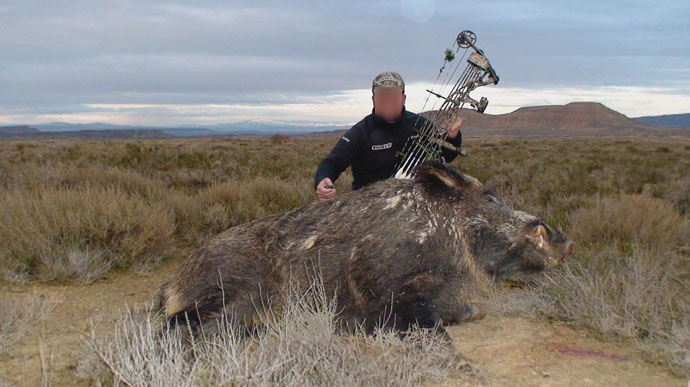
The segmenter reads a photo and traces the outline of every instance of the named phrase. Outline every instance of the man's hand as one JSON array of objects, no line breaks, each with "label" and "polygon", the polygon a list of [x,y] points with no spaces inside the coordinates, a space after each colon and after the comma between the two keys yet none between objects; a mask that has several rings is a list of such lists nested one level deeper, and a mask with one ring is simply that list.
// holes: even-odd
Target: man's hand
[{"label": "man's hand", "polygon": [[457,137],[463,122],[464,118],[456,114],[454,114],[443,123],[446,129],[448,134],[448,138],[453,139]]},{"label": "man's hand", "polygon": [[330,178],[325,178],[317,184],[316,192],[317,196],[320,201],[325,201],[333,199],[336,195],[336,191]]}]

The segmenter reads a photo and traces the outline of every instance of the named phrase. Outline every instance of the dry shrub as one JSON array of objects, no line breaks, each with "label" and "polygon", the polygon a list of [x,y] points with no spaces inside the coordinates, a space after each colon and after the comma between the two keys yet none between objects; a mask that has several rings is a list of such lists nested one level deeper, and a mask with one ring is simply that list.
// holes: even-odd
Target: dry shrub
[{"label": "dry shrub", "polygon": [[566,265],[531,286],[531,292],[496,292],[488,304],[494,312],[544,316],[572,322],[602,334],[612,334],[632,339],[651,359],[668,364],[672,370],[685,375],[690,374],[690,312],[690,259],[686,252],[690,227],[687,219],[678,213],[670,201],[636,194],[594,199],[592,205],[577,210],[572,214],[574,239],[577,243],[576,252]]},{"label": "dry shrub", "polygon": [[540,295],[556,307],[556,315],[563,319],[577,322],[602,333],[612,333],[633,339],[653,357],[668,362],[671,367],[681,373],[690,373],[690,332],[689,328],[690,300],[687,296],[690,277],[687,271],[690,263],[686,256],[635,249],[632,255],[620,257],[616,251],[592,252],[599,255],[598,260],[619,261],[618,265],[603,269],[572,265],[553,275]]},{"label": "dry shrub", "polygon": [[683,214],[690,214],[690,177],[685,177],[678,180],[675,180],[669,183],[669,186],[664,197],[673,203],[678,211]]},{"label": "dry shrub", "polygon": [[34,192],[16,191],[8,193],[0,199],[0,214],[3,220],[0,224],[0,242],[4,247],[0,253],[0,265],[4,270],[6,278],[33,278],[47,280],[62,280],[69,279],[81,282],[89,282],[113,267],[126,267],[134,264],[141,265],[154,264],[171,254],[173,244],[172,235],[175,226],[172,216],[161,205],[149,205],[137,196],[131,196],[112,188],[83,187],[74,189],[50,188]]},{"label": "dry shrub", "polygon": [[688,225],[686,220],[675,210],[671,204],[664,200],[643,195],[634,194],[617,197],[598,198],[591,207],[582,209],[573,214],[573,236],[578,243],[598,245],[616,243],[638,243],[642,248],[670,249],[682,245],[688,236]]},{"label": "dry shrub", "polygon": [[505,313],[531,316],[535,315],[575,323],[603,335],[612,334],[631,339],[646,353],[650,360],[664,363],[679,374],[690,375],[690,301],[687,296],[690,282],[688,257],[675,254],[661,254],[636,248],[632,255],[622,256],[615,248],[602,251],[592,251],[587,254],[598,255],[593,260],[618,262],[605,268],[583,265],[575,262],[564,265],[560,270],[546,275],[544,280],[531,285],[528,292],[495,292],[487,304],[494,313]]},{"label": "dry shrub", "polygon": [[690,215],[690,177],[682,177],[679,179],[662,184],[648,184],[643,189],[643,193],[647,193],[655,197],[662,198],[671,202],[679,213],[686,215]]},{"label": "dry shrub", "polygon": [[203,190],[193,197],[185,197],[175,196],[170,204],[174,209],[178,222],[183,228],[188,238],[198,234],[202,237],[215,234],[233,226],[247,222],[264,216],[284,211],[307,204],[314,200],[309,184],[294,184],[280,179],[265,177],[257,177],[250,180],[214,184]]},{"label": "dry shrub", "polygon": [[576,264],[568,265],[551,277],[552,283],[558,285],[559,290],[552,293],[556,303],[564,313],[576,320],[585,322],[601,332],[619,334],[627,337],[646,338],[652,335],[671,330],[669,325],[679,321],[683,313],[690,312],[690,303],[683,291],[683,271],[687,271],[688,257],[667,253],[653,252],[636,248],[631,255],[623,256],[616,250],[610,249],[602,251],[592,251],[588,254],[597,256],[596,260],[605,261],[616,261],[620,264],[597,273],[591,268]]},{"label": "dry shrub", "polygon": [[269,140],[274,144],[283,144],[289,141],[290,137],[287,135],[279,133],[275,133],[269,137]]},{"label": "dry shrub", "polygon": [[115,188],[123,192],[135,194],[158,201],[165,193],[165,186],[160,182],[133,170],[128,170],[117,167],[108,167],[89,165],[85,166],[69,165],[48,165],[32,166],[28,165],[21,168],[10,169],[5,179],[4,184],[0,184],[0,187],[4,186],[8,191],[23,189],[28,191],[49,187],[105,187]]},{"label": "dry shrub", "polygon": [[67,167],[63,169],[56,175],[57,185],[68,187],[93,187],[114,188],[124,193],[135,194],[147,199],[160,200],[165,193],[165,187],[160,183],[150,177],[145,176],[136,171],[123,169],[116,167],[109,167],[107,168],[92,166],[86,167]]},{"label": "dry shrub", "polygon": [[209,189],[202,191],[196,196],[196,200],[206,205],[211,204],[222,204],[227,209],[230,216],[232,225],[243,223],[250,220],[270,214],[287,210],[304,204],[313,199],[310,192],[306,192],[301,186],[285,181],[268,177],[258,177],[248,181],[232,182],[212,185]]},{"label": "dry shrub", "polygon": [[215,334],[203,336],[189,345],[185,345],[179,330],[164,330],[160,336],[161,318],[149,309],[139,314],[130,311],[118,323],[114,334],[103,336],[94,332],[86,342],[77,372],[99,383],[113,384],[166,386],[211,385],[318,385],[417,385],[423,382],[437,382],[457,372],[461,366],[466,373],[457,376],[469,379],[468,372],[479,374],[453,350],[443,343],[443,339],[432,330],[414,330],[402,339],[394,332],[378,330],[375,335],[365,335],[361,330],[348,334],[337,331],[335,300],[327,298],[322,282],[317,281],[301,296],[292,298],[279,316],[262,314],[260,324],[264,327],[251,336],[243,336],[237,325],[227,320],[221,322]]},{"label": "dry shrub", "polygon": [[596,240],[585,246],[579,246],[572,260],[556,271],[545,275],[544,279],[530,285],[528,292],[512,292],[496,291],[488,302],[489,308],[494,312],[547,317],[575,323],[600,334],[612,334],[632,339],[652,360],[665,363],[677,373],[688,375],[690,371],[690,300],[687,293],[690,288],[690,257],[670,248],[663,249],[657,244],[650,243],[648,231],[643,227],[638,234],[619,234],[648,245],[645,249],[637,242],[632,242],[623,250],[614,244],[596,244]]},{"label": "dry shrub", "polygon": [[0,298],[0,331],[0,356],[10,352],[16,344],[20,341],[27,331],[36,327],[54,307],[54,303],[44,297],[35,295],[29,295],[16,298]]}]

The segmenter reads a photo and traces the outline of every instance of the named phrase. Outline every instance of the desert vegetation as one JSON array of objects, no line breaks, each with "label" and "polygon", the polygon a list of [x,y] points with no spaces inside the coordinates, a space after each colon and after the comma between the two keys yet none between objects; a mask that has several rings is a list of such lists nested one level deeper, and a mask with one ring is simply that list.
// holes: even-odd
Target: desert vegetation
[{"label": "desert vegetation", "polygon": [[[335,141],[276,136],[269,138],[226,138],[92,141],[80,140],[0,141],[0,272],[4,284],[58,283],[86,287],[113,272],[126,273],[157,269],[162,263],[175,262],[201,242],[227,228],[263,216],[301,206],[314,200],[313,172]],[[490,313],[505,313],[566,322],[606,339],[630,341],[644,352],[648,361],[665,365],[679,375],[690,373],[690,141],[684,139],[612,138],[466,138],[467,156],[450,164],[495,189],[511,207],[542,216],[577,241],[575,252],[568,262],[536,283],[515,287],[498,286],[485,303]],[[139,311],[123,316],[112,334],[88,338],[80,368],[81,376],[102,380],[131,380],[129,375],[150,375],[142,384],[154,384],[172,358],[182,357],[169,374],[178,381],[262,384],[268,382],[317,384],[330,378],[343,378],[344,383],[400,384],[445,377],[448,357],[424,332],[409,339],[419,344],[405,347],[383,333],[372,338],[339,336],[328,329],[331,312],[326,299],[317,309],[296,302],[294,317],[317,328],[306,333],[293,321],[279,320],[251,342],[238,343],[230,325],[225,326],[227,334],[197,345],[194,361],[173,335],[156,344],[150,339],[157,316]],[[142,355],[157,354],[148,371],[130,361],[138,345]],[[335,184],[339,194],[350,190],[351,177],[347,171]],[[404,361],[411,358],[436,364],[425,372]],[[386,360],[393,352],[409,373],[405,374]],[[0,335],[7,344],[16,330],[4,328]],[[318,342],[343,350],[319,353]],[[230,355],[234,363],[221,365],[217,360]],[[252,363],[255,377],[248,380],[247,365]],[[271,354],[261,354],[268,347],[285,349]],[[369,355],[357,358],[354,351],[359,348]],[[27,314],[15,307],[17,319]]]},{"label": "desert vegetation", "polygon": [[79,366],[78,372],[101,383],[133,385],[399,385],[415,385],[432,381],[438,382],[450,376],[468,380],[483,376],[437,335],[435,329],[416,329],[401,339],[395,332],[378,329],[373,336],[365,333],[361,328],[346,335],[339,332],[334,322],[337,315],[335,299],[329,299],[319,276],[315,276],[311,285],[305,292],[291,292],[287,308],[278,313],[271,311],[260,318],[261,330],[247,338],[238,324],[231,320],[222,320],[213,332],[192,340],[191,346],[185,338],[185,329],[171,329],[149,307],[136,311],[129,310],[118,322],[114,333],[103,335],[93,333],[86,342]]}]

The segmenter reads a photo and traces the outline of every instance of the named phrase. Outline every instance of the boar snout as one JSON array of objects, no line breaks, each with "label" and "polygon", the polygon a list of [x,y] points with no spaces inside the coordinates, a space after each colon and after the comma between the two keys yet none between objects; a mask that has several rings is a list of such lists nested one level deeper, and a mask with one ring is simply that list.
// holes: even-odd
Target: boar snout
[{"label": "boar snout", "polygon": [[573,249],[575,242],[571,240],[567,240],[563,245],[562,253],[555,257],[549,256],[547,262],[546,268],[551,268],[559,265],[563,263],[567,257],[571,256],[573,252]]}]

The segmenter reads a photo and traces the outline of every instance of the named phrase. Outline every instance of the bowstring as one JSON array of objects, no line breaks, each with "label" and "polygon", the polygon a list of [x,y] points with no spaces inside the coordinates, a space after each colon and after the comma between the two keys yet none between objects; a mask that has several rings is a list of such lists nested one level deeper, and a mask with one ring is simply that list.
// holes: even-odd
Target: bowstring
[{"label": "bowstring", "polygon": [[[448,104],[452,105],[448,100],[442,100],[444,101],[435,115],[430,119],[426,119],[421,127],[418,131],[418,140],[411,143],[409,137],[404,148],[405,152],[399,170],[406,174],[423,160],[427,156],[434,159],[439,158],[440,150],[440,144],[439,140],[443,141],[447,135],[447,131],[437,127],[438,122],[442,119],[445,111],[443,108]],[[466,47],[461,57],[455,64],[451,64],[449,71],[446,71],[446,76],[437,92],[436,87],[446,65],[447,59],[445,59],[440,71],[436,78],[431,90],[440,95],[444,95],[443,91],[451,82],[454,77],[457,70],[462,63],[470,47]],[[467,67],[461,76],[462,79],[455,83],[451,91],[458,89],[458,86],[465,84],[469,75]],[[425,111],[426,106],[431,95],[429,92],[422,107],[422,112]],[[456,39],[452,46],[458,53],[459,47]],[[415,122],[414,127],[416,128],[418,123],[421,118],[421,113]],[[436,106],[439,101],[434,101],[431,111],[435,110]]]},{"label": "bowstring", "polygon": [[[400,162],[400,169],[408,170],[407,164],[420,152],[417,145],[421,141],[416,141],[413,145],[409,137],[403,148],[403,156]],[[463,54],[461,59],[455,65],[452,73],[448,75],[450,71],[446,71],[446,79],[442,82],[440,87],[441,89],[448,84],[449,81],[457,69],[458,64],[462,62],[467,52],[467,48]],[[431,89],[433,91],[435,91],[444,69],[446,68],[446,62],[450,63],[445,57],[444,60]],[[418,129],[418,136],[424,136],[428,131],[429,121],[427,118],[421,128]],[[432,93],[428,93],[426,98],[422,107],[422,111],[425,111],[428,101]],[[457,44],[457,38],[451,47],[457,52],[460,47]],[[423,117],[419,114],[414,124],[415,130],[418,126],[419,120]],[[431,111],[435,109],[437,101],[434,101]],[[453,64],[449,67],[453,68]]]}]

